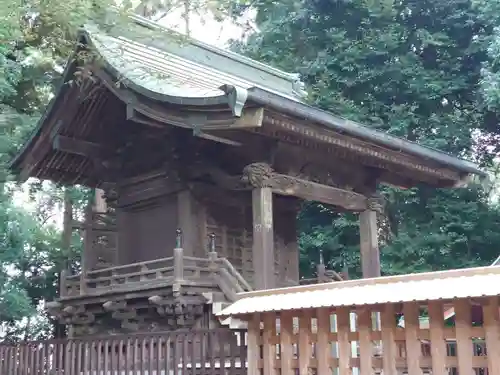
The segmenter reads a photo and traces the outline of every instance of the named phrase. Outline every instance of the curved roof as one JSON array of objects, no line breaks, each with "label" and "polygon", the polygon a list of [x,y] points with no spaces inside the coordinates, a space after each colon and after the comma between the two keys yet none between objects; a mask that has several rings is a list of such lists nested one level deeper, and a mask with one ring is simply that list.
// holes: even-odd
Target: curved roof
[{"label": "curved roof", "polygon": [[227,91],[224,87],[235,87],[242,96],[241,100],[246,101],[245,91],[251,88],[259,88],[295,102],[301,102],[305,95],[302,89],[303,85],[296,74],[290,74],[231,52],[220,49],[185,37],[137,16],[131,17],[136,23],[127,31],[112,29],[105,33],[92,24],[85,25],[82,33],[86,40],[95,47],[109,69],[118,77],[124,80],[136,91],[153,99],[174,104],[189,105],[215,105],[227,103]]},{"label": "curved roof", "polygon": [[[336,130],[394,150],[404,152],[457,169],[464,174],[475,174],[486,178],[486,174],[473,163],[425,146],[375,130],[311,106],[304,101],[305,95],[302,82],[297,74],[287,73],[238,54],[215,47],[177,34],[171,30],[138,16],[131,16],[136,24],[157,33],[153,37],[141,36],[132,30],[128,33],[102,33],[94,25],[87,25],[84,30],[89,39],[118,76],[123,77],[138,92],[154,99],[175,104],[200,105],[214,105],[228,103],[228,88],[235,89],[242,107],[247,100],[274,107],[280,111],[318,123]],[[163,31],[159,39],[157,31]],[[242,113],[236,109],[235,115]]]},{"label": "curved roof", "polygon": [[[228,116],[240,117],[245,106],[258,105],[275,112],[284,114],[310,125],[329,130],[332,137],[347,136],[382,150],[390,150],[393,156],[403,155],[417,158],[420,164],[449,169],[458,176],[447,182],[446,186],[462,183],[470,175],[487,176],[474,163],[454,157],[430,148],[368,128],[360,124],[310,106],[305,101],[305,93],[298,75],[284,72],[240,55],[187,38],[138,16],[132,16],[125,29],[118,24],[104,31],[91,24],[85,26],[81,33],[84,43],[93,46],[102,58],[106,69],[120,82],[139,95],[161,105],[176,105],[192,109],[196,107],[212,107],[229,111]],[[11,167],[18,170],[22,164],[33,164],[33,160],[23,161],[35,143],[41,142],[38,138],[44,123],[58,121],[51,104],[41,120],[32,138],[11,163]],[[74,67],[69,66],[65,79],[69,80]],[[63,87],[52,102],[61,101]],[[378,157],[378,152],[374,151],[371,156]],[[31,155],[29,160],[40,157]]]}]

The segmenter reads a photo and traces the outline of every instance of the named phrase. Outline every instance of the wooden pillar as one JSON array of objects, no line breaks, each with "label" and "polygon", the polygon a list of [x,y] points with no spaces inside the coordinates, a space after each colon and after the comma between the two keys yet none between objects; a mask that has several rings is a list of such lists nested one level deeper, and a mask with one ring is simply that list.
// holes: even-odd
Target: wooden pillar
[{"label": "wooden pillar", "polygon": [[67,293],[66,279],[69,274],[68,270],[70,269],[71,244],[72,230],[73,226],[72,203],[69,190],[67,187],[64,191],[63,223],[63,229],[61,241],[61,246],[65,259],[60,275],[60,297],[65,297]]},{"label": "wooden pillar", "polygon": [[253,223],[253,267],[255,271],[254,284],[255,289],[269,289],[275,287],[274,252],[273,214],[272,199],[272,189],[267,187],[253,188],[252,195]]},{"label": "wooden pillar", "polygon": [[359,219],[360,231],[360,242],[361,260],[362,274],[363,278],[371,278],[380,276],[381,273],[380,268],[380,256],[378,242],[377,211],[370,209],[360,213]]},{"label": "wooden pillar", "polygon": [[92,268],[93,250],[94,252],[93,243],[93,207],[94,199],[90,199],[85,209],[84,226],[84,235],[83,252],[81,258],[81,264],[80,287],[80,294],[85,294],[86,290],[86,280],[88,271]]},{"label": "wooden pillar", "polygon": [[196,215],[193,215],[193,209],[194,201],[191,193],[187,190],[178,193],[178,212],[179,228],[182,230],[183,240],[182,248],[185,255],[192,256],[196,255],[195,252],[195,248],[197,244],[198,235],[198,231],[196,219]]}]

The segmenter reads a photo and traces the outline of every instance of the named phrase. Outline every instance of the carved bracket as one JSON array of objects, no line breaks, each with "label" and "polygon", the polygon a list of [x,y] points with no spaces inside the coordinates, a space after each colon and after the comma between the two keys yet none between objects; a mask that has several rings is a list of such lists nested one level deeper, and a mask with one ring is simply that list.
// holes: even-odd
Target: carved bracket
[{"label": "carved bracket", "polygon": [[385,199],[382,195],[377,194],[367,198],[367,209],[378,213],[382,213],[384,212],[386,200]]}]

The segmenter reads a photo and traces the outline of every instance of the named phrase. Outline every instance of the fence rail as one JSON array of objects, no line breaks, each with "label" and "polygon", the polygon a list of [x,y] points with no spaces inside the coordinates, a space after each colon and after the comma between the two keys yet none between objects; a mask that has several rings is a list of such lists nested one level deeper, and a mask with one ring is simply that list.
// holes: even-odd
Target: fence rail
[{"label": "fence rail", "polygon": [[203,330],[120,336],[111,337],[23,342],[16,345],[0,344],[0,375],[105,375],[109,374],[132,375],[175,375],[246,375],[246,331],[220,329],[218,330]]}]

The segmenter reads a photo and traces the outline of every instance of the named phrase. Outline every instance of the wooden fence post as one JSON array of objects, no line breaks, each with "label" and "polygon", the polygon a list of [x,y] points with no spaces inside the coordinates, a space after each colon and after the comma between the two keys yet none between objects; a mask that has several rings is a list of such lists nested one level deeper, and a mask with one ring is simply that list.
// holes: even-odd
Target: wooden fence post
[{"label": "wooden fence post", "polygon": [[213,233],[209,235],[209,237],[208,256],[209,260],[209,267],[212,272],[216,271],[217,267],[216,260],[217,262],[218,255],[216,251],[215,238],[216,237],[214,233]]},{"label": "wooden fence post", "polygon": [[182,233],[181,229],[177,229],[176,234],[176,247],[173,254],[174,262],[174,283],[177,284],[184,279],[184,261],[183,257],[182,238]]}]

